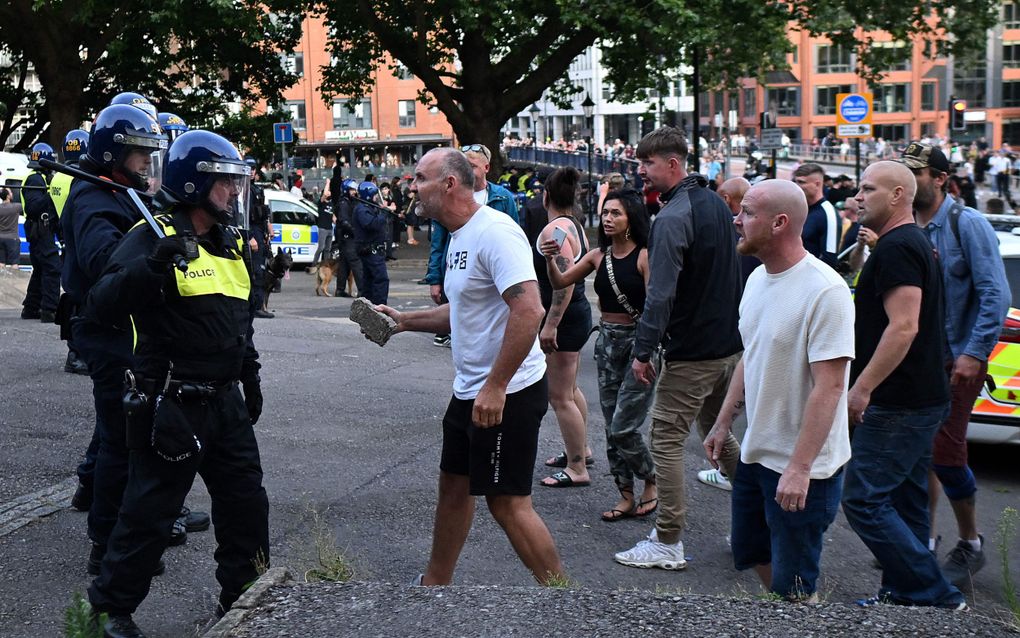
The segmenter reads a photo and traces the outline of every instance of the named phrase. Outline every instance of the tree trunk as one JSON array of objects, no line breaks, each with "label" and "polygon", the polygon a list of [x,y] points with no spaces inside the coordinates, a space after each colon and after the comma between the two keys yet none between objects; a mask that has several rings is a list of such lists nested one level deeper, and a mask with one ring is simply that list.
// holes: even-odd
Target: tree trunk
[{"label": "tree trunk", "polygon": [[490,169],[488,175],[489,180],[495,182],[503,171],[504,159],[501,152],[501,138],[500,131],[504,123],[484,114],[480,105],[473,103],[463,103],[464,113],[467,117],[450,119],[455,137],[454,143],[459,147],[472,144],[483,144],[491,151]]}]

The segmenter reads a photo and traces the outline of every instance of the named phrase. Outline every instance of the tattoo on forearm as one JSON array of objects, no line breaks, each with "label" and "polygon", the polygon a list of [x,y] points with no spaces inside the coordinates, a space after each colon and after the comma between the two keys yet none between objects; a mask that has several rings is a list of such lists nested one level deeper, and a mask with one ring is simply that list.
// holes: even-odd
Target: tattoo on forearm
[{"label": "tattoo on forearm", "polygon": [[563,303],[566,297],[566,290],[560,290],[554,292],[552,297],[551,306],[555,307]]},{"label": "tattoo on forearm", "polygon": [[570,263],[568,259],[562,255],[558,255],[555,259],[555,263],[561,273],[565,273],[569,268]]},{"label": "tattoo on forearm", "polygon": [[520,284],[515,284],[508,288],[504,293],[505,296],[509,298],[514,299],[518,298],[524,294],[525,292],[524,286]]}]

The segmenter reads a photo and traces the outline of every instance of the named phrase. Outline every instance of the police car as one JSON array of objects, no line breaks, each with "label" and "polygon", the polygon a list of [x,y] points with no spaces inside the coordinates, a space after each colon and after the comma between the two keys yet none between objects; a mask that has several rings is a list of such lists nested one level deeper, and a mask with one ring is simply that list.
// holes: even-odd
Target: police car
[{"label": "police car", "polygon": [[315,204],[286,191],[264,188],[265,203],[270,209],[272,229],[271,247],[275,255],[276,248],[281,248],[293,257],[295,265],[300,264],[308,265],[312,263],[318,244],[317,209]]},{"label": "police car", "polygon": [[[989,216],[988,220],[997,228],[999,247],[1011,293],[1011,307],[1000,334],[999,340],[989,358],[988,371],[994,385],[986,384],[973,406],[967,437],[968,441],[982,443],[1001,443],[1020,444],[1020,308],[1020,249],[1020,218],[1013,216]],[[1011,226],[1013,230],[1003,230]]]},{"label": "police car", "polygon": [[[28,166],[28,158],[25,154],[16,153],[0,152],[0,184],[11,190],[13,195],[12,201],[20,204],[20,187],[23,181],[31,172]],[[20,264],[25,265],[30,264],[28,246],[24,230],[25,218],[23,214],[19,218],[18,230],[20,242]]]}]

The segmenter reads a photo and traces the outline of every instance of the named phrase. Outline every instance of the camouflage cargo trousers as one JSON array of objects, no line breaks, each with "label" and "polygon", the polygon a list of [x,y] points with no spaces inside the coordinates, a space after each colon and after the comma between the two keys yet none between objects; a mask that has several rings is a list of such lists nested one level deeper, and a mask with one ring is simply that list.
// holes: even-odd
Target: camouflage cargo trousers
[{"label": "camouflage cargo trousers", "polygon": [[635,335],[635,325],[603,323],[599,327],[594,349],[597,366],[600,401],[605,423],[608,461],[617,486],[621,488],[633,486],[635,477],[644,480],[655,476],[654,462],[641,430],[651,407],[655,392],[655,384],[644,385],[634,377],[631,367],[633,359],[632,352]]}]

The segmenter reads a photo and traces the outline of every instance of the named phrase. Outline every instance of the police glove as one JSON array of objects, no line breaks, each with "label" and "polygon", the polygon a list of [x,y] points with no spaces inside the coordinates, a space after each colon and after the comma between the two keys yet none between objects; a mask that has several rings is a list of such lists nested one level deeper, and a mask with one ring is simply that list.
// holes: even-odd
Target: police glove
[{"label": "police glove", "polygon": [[245,404],[252,425],[256,424],[262,412],[263,406],[263,397],[260,385],[260,377],[257,375],[253,375],[242,381]]},{"label": "police glove", "polygon": [[147,264],[152,271],[158,274],[164,273],[174,266],[179,259],[186,258],[187,252],[187,246],[184,238],[178,235],[173,235],[161,238],[156,241],[154,248],[147,260]]}]

